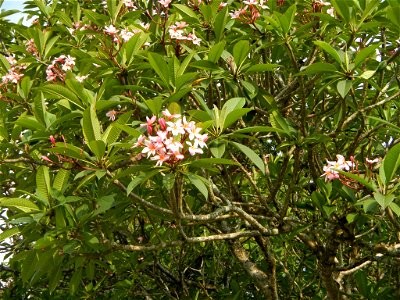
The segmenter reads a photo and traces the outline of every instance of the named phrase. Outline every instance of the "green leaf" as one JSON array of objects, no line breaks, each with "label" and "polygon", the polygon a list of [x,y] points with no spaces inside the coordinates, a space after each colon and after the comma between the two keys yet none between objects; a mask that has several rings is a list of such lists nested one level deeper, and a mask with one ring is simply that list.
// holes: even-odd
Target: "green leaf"
[{"label": "green leaf", "polygon": [[235,44],[233,48],[233,54],[234,60],[236,64],[238,69],[240,69],[240,67],[246,59],[248,55],[250,50],[249,41],[247,40],[241,40]]},{"label": "green leaf", "polygon": [[[8,229],[1,232],[0,235],[0,242],[2,242],[6,239],[11,237],[19,233],[20,233],[20,231],[18,227],[15,227]],[[1,202],[1,198],[0,200]]]},{"label": "green leaf", "polygon": [[380,169],[379,174],[382,180],[383,184],[387,186],[393,178],[398,169],[400,165],[400,144],[397,144],[391,148],[388,152],[384,158]]},{"label": "green leaf", "polygon": [[317,62],[318,63],[314,63],[308,66],[299,73],[301,74],[305,74],[309,75],[322,73],[333,72],[338,72],[338,71],[335,65],[329,63]]},{"label": "green leaf", "polygon": [[38,206],[31,201],[27,199],[23,198],[0,198],[0,207],[15,208],[16,208],[24,212],[26,212],[39,211],[40,210]]},{"label": "green leaf", "polygon": [[30,116],[23,114],[22,114],[15,123],[21,127],[30,129],[33,131],[38,131],[36,130],[44,131],[46,130],[45,126],[37,120],[34,116]]},{"label": "green leaf", "polygon": [[63,168],[59,169],[54,179],[53,186],[54,189],[60,192],[62,192],[66,186],[66,185],[68,182],[71,171],[69,168],[73,165],[71,164],[66,164],[63,166],[67,168]]},{"label": "green leaf", "polygon": [[201,159],[198,159],[194,161],[189,163],[191,167],[196,167],[200,168],[204,166],[218,164],[236,165],[240,165],[239,164],[229,159],[217,158],[205,158]]},{"label": "green leaf", "polygon": [[207,60],[199,60],[201,61],[197,61],[191,64],[192,67],[204,70],[211,71],[215,71],[220,69],[218,65],[214,62]]},{"label": "green leaf", "polygon": [[265,165],[263,161],[253,150],[246,146],[242,144],[234,142],[230,142],[248,157],[260,170],[264,175],[265,173]]},{"label": "green leaf", "polygon": [[361,63],[365,62],[370,55],[375,54],[376,50],[380,45],[379,43],[377,44],[371,45],[359,51],[356,55],[354,61],[354,68],[357,68]]},{"label": "green leaf", "polygon": [[257,64],[250,66],[247,70],[246,68],[245,73],[249,73],[264,72],[273,71],[277,68],[281,66],[282,65],[276,64]]},{"label": "green leaf", "polygon": [[369,79],[375,74],[375,71],[373,70],[368,70],[364,72],[358,77],[360,78],[368,80]]},{"label": "green leaf", "polygon": [[78,289],[78,288],[80,285],[81,280],[82,276],[82,268],[76,268],[69,283],[69,290],[71,295],[74,295]]},{"label": "green leaf", "polygon": [[149,172],[141,172],[139,176],[134,177],[127,187],[127,195],[128,195],[139,185],[145,182],[151,178],[152,177],[161,172],[161,169],[157,169]]},{"label": "green leaf", "polygon": [[341,97],[343,98],[347,95],[351,88],[353,82],[350,80],[342,80],[337,83],[337,90]]},{"label": "green leaf", "polygon": [[46,204],[48,205],[49,203],[50,180],[49,169],[47,166],[40,166],[37,168],[36,177],[36,196],[40,199]]},{"label": "green leaf", "polygon": [[125,125],[128,121],[132,114],[132,111],[128,111],[120,116],[115,122],[111,123],[102,136],[102,140],[107,144],[110,145],[116,142],[121,134],[122,130],[118,125]]},{"label": "green leaf", "polygon": [[239,108],[241,109],[236,109],[231,112],[228,114],[227,115],[224,121],[223,129],[225,129],[227,128],[242,117],[244,115],[253,110],[252,108]]},{"label": "green leaf", "polygon": [[226,6],[218,13],[215,19],[214,25],[214,29],[215,39],[217,42],[221,41],[221,40],[223,36],[224,32],[228,19],[228,6]]},{"label": "green leaf", "polygon": [[197,175],[189,173],[187,174],[185,174],[190,181],[200,192],[205,198],[207,201],[208,197],[208,190],[206,185],[206,181],[208,183],[206,179],[198,175]]},{"label": "green leaf", "polygon": [[399,127],[392,123],[385,120],[381,119],[377,117],[371,116],[365,116],[368,118],[374,120],[378,122],[383,123],[388,126],[391,127],[392,130],[396,132],[400,133],[400,127]]},{"label": "green leaf", "polygon": [[106,144],[101,140],[97,140],[93,141],[89,141],[88,145],[91,150],[95,155],[98,160],[101,160],[105,152],[106,148]]},{"label": "green leaf", "polygon": [[150,64],[153,69],[161,79],[166,85],[168,87],[170,86],[169,81],[169,77],[168,66],[162,55],[155,53],[148,52],[148,59]]},{"label": "green leaf", "polygon": [[85,140],[89,147],[90,147],[90,141],[101,140],[101,137],[102,139],[100,125],[99,121],[97,117],[96,110],[94,105],[92,105],[86,109],[83,114],[82,125],[83,133]]},{"label": "green leaf", "polygon": [[386,15],[387,19],[389,19],[397,30],[400,28],[400,22],[399,18],[400,14],[400,6],[395,6],[391,7],[387,7],[386,10]]},{"label": "green leaf", "polygon": [[366,180],[365,178],[358,175],[340,170],[335,170],[338,172],[348,178],[355,180],[364,186],[371,191],[376,191],[377,189],[376,185],[372,182],[372,183]]},{"label": "green leaf", "polygon": [[90,157],[89,154],[82,149],[75,146],[67,143],[57,142],[54,147],[45,150],[52,153],[55,153],[67,156],[75,159],[82,160]]},{"label": "green leaf", "polygon": [[54,96],[58,99],[65,99],[76,105],[78,107],[83,110],[84,108],[82,103],[77,95],[73,92],[67,88],[63,86],[54,84],[50,84],[42,87],[40,90],[50,95]]},{"label": "green leaf", "polygon": [[209,146],[209,148],[212,154],[215,158],[221,158],[223,155],[225,151],[226,147],[226,142],[222,140],[214,140]]},{"label": "green leaf", "polygon": [[334,8],[337,13],[344,19],[345,23],[350,23],[350,17],[351,19],[350,11],[351,7],[349,6],[349,2],[351,1],[336,0],[332,0],[330,1]]},{"label": "green leaf", "polygon": [[169,192],[171,191],[174,185],[175,181],[175,175],[171,173],[163,175],[162,182],[164,188]]},{"label": "green leaf", "polygon": [[98,207],[93,213],[93,216],[95,216],[105,212],[111,208],[114,204],[115,200],[115,194],[110,195],[104,196],[103,196],[95,200]]},{"label": "green leaf", "polygon": [[391,211],[395,212],[398,217],[400,217],[400,206],[395,203],[396,202],[391,202],[389,205],[389,207],[393,210]]},{"label": "green leaf", "polygon": [[362,295],[368,299],[370,299],[370,295],[369,291],[368,280],[367,275],[364,270],[358,270],[354,275],[354,277],[356,284],[358,290],[361,294]]},{"label": "green leaf", "polygon": [[185,16],[185,15],[189,17],[197,20],[197,21],[199,20],[197,14],[191,9],[188,6],[180,4],[173,4],[174,7],[178,10],[181,15]]},{"label": "green leaf", "polygon": [[342,60],[338,52],[329,44],[323,41],[314,41],[314,45],[315,44],[321,48],[325,51],[334,59],[340,64],[342,63]]},{"label": "green leaf", "polygon": [[286,134],[286,131],[282,129],[273,127],[265,126],[256,126],[252,127],[248,127],[236,130],[232,133],[237,134],[250,133],[267,132],[273,132],[281,134]]},{"label": "green leaf", "polygon": [[208,56],[208,60],[214,63],[218,63],[217,62],[220,58],[224,49],[225,49],[226,41],[224,40],[214,45],[209,51]]}]

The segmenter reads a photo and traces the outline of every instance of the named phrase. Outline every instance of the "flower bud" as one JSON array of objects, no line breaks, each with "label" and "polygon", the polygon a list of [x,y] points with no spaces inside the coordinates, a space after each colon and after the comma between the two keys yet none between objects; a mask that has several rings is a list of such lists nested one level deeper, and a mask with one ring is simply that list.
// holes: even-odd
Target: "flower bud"
[{"label": "flower bud", "polygon": [[164,118],[159,118],[158,121],[161,127],[161,130],[164,131],[168,128],[167,127],[166,122]]}]

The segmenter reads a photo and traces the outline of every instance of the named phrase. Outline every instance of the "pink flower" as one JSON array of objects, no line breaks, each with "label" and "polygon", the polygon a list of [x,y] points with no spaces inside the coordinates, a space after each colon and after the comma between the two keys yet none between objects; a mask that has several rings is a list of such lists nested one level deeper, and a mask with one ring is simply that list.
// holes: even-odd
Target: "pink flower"
[{"label": "pink flower", "polygon": [[15,83],[15,84],[19,82],[24,75],[14,71],[15,70],[11,69],[8,74],[4,75],[2,78],[3,83],[7,84],[9,82]]},{"label": "pink flower", "polygon": [[161,4],[164,8],[168,8],[171,2],[171,0],[158,0],[159,4]]},{"label": "pink flower", "polygon": [[176,28],[181,29],[183,29],[189,25],[184,21],[180,21],[182,22],[176,22],[175,24]]},{"label": "pink flower", "polygon": [[161,130],[164,130],[164,132],[167,128],[166,122],[164,118],[159,118],[158,121],[159,125],[160,123]]},{"label": "pink flower", "polygon": [[144,145],[143,142],[145,141],[146,137],[147,136],[142,135],[140,136],[139,137],[137,141],[133,146],[133,148],[140,147],[138,146],[142,146]]},{"label": "pink flower", "polygon": [[332,7],[328,9],[327,9],[326,13],[333,17],[335,17],[334,10],[334,8]]},{"label": "pink flower", "polygon": [[232,19],[239,19],[241,15],[246,13],[246,10],[244,9],[241,9],[234,11],[231,13],[228,14],[230,15]]},{"label": "pink flower", "polygon": [[168,120],[171,120],[175,118],[179,118],[182,116],[179,114],[171,114],[168,109],[166,109],[161,113],[166,117],[167,117]]},{"label": "pink flower", "polygon": [[147,131],[151,136],[152,132],[152,128],[153,124],[156,120],[156,116],[153,115],[152,118],[148,119],[150,118],[146,117],[146,121],[148,121],[146,123],[139,125],[142,127],[147,127]]},{"label": "pink flower", "polygon": [[256,0],[250,0],[248,1],[243,1],[244,4],[249,5],[258,5],[258,1]]},{"label": "pink flower", "polygon": [[86,79],[87,79],[89,75],[84,75],[80,76],[77,76],[75,77],[77,81],[81,83]]},{"label": "pink flower", "polygon": [[48,162],[52,163],[54,162],[47,157],[48,156],[43,155],[42,154],[41,159]]},{"label": "pink flower", "polygon": [[202,40],[196,36],[194,32],[193,33],[189,33],[187,37],[188,40],[191,40],[194,45],[200,45],[200,44]]},{"label": "pink flower", "polygon": [[136,9],[136,8],[132,0],[123,0],[124,5],[128,8],[131,8]]},{"label": "pink flower", "polygon": [[164,162],[170,159],[170,156],[163,151],[162,150],[156,153],[158,154],[150,158],[152,160],[157,160],[156,166],[161,166],[163,163]]},{"label": "pink flower", "polygon": [[117,112],[114,110],[110,110],[112,111],[108,111],[106,114],[106,116],[110,119],[108,120],[115,121]]},{"label": "pink flower", "polygon": [[149,140],[145,140],[145,146],[142,151],[143,154],[147,153],[147,156],[149,159],[150,155],[155,155],[156,153],[159,149],[159,147],[154,143]]},{"label": "pink flower", "polygon": [[374,158],[376,159],[371,160],[368,158],[366,158],[366,162],[369,164],[379,163],[377,162],[379,162],[379,158]]},{"label": "pink flower", "polygon": [[66,71],[71,70],[72,70],[72,69],[75,65],[75,58],[70,56],[69,54],[67,57],[65,57],[64,63],[62,67],[62,70]]},{"label": "pink flower", "polygon": [[52,145],[55,145],[56,143],[56,141],[53,135],[50,135],[49,139]]},{"label": "pink flower", "polygon": [[104,30],[105,33],[109,35],[113,35],[112,36],[117,34],[120,31],[112,25],[109,26],[106,26]]},{"label": "pink flower", "polygon": [[220,10],[224,8],[226,5],[227,7],[227,3],[223,2],[222,1],[219,5],[219,8],[218,9]]},{"label": "pink flower", "polygon": [[324,172],[325,173],[320,176],[325,176],[326,181],[327,180],[332,180],[340,178],[338,172],[331,169],[332,168],[328,166],[324,166],[323,168]]},{"label": "pink flower", "polygon": [[194,141],[194,145],[197,147],[204,148],[202,147],[207,147],[206,142],[208,140],[208,136],[207,134],[203,134],[203,135],[198,134],[195,139]]},{"label": "pink flower", "polygon": [[121,36],[124,41],[126,42],[130,40],[134,35],[134,33],[129,31],[125,29],[124,28],[121,32]]},{"label": "pink flower", "polygon": [[192,140],[197,136],[199,135],[201,130],[203,129],[200,128],[195,126],[189,129],[191,130],[188,131],[189,135],[189,139]]},{"label": "pink flower", "polygon": [[185,134],[185,131],[182,125],[182,121],[179,119],[175,122],[167,122],[168,127],[167,130],[168,131],[172,132],[173,136],[177,136],[179,134]]},{"label": "pink flower", "polygon": [[198,148],[190,142],[186,142],[187,145],[189,145],[189,148],[188,149],[190,154],[193,156],[197,153],[202,154],[203,152],[203,150],[199,148]]}]

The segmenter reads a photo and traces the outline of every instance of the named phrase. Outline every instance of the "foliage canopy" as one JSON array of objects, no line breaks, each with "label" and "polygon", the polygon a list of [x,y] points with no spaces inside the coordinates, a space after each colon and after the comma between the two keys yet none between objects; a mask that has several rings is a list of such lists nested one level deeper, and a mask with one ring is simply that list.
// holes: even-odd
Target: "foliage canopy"
[{"label": "foliage canopy", "polygon": [[400,102],[399,54],[400,2],[396,0],[332,0],[328,3],[308,0],[230,1],[210,0],[164,1],[138,1],[33,0],[25,2],[24,10],[33,20],[31,25],[9,23],[6,18],[12,12],[1,10],[0,15],[1,44],[0,65],[0,203],[2,214],[1,250],[11,259],[0,268],[4,299],[64,299],[67,294],[76,299],[191,298],[277,299],[302,298],[398,298],[400,282],[400,203],[398,195],[399,140],[400,124],[398,106]]}]

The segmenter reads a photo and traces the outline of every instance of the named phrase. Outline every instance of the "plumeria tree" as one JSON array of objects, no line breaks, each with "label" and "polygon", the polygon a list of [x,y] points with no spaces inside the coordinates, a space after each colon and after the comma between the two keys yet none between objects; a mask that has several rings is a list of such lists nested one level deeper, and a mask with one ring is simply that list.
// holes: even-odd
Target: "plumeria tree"
[{"label": "plumeria tree", "polygon": [[5,18],[14,11],[0,11],[1,46],[0,63],[0,163],[1,251],[7,259],[0,265],[2,299],[231,299],[354,299],[396,299],[400,297],[400,204],[398,188],[400,159],[399,81],[400,3],[396,0],[332,0],[328,1],[298,0],[239,1],[203,0],[109,0],[105,1],[63,0],[31,0],[23,3],[27,20],[14,25]]}]

